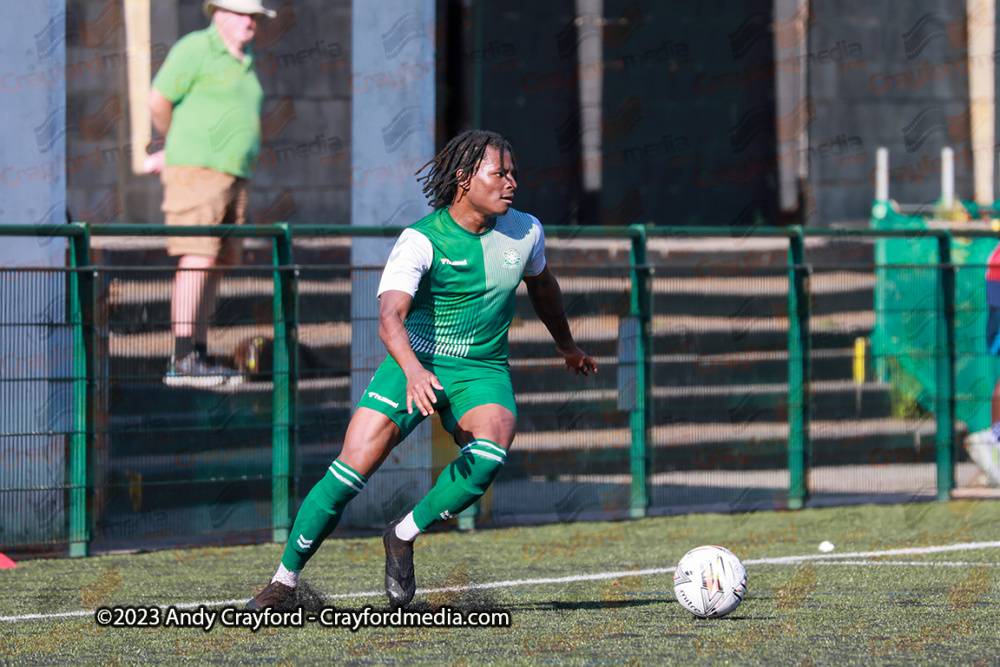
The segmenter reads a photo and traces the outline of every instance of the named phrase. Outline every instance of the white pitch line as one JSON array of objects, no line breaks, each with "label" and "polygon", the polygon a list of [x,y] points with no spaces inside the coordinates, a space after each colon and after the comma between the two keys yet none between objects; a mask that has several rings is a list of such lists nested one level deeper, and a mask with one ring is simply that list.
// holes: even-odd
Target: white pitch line
[{"label": "white pitch line", "polygon": [[965,543],[932,547],[918,547],[888,550],[873,552],[852,552],[840,554],[827,554],[783,557],[751,560],[743,560],[744,565],[765,564],[781,564],[823,560],[829,559],[867,558],[887,556],[906,555],[922,555],[926,554],[985,549],[1000,548],[1000,541],[993,542]]},{"label": "white pitch line", "polygon": [[[915,565],[919,563],[887,563],[875,561],[856,561],[848,563],[841,559],[871,558],[901,555],[916,555],[960,551],[969,551],[1000,548],[1000,541],[965,543],[935,547],[913,548],[851,553],[794,556],[743,560],[744,565],[776,565],[815,562],[822,564],[886,565],[890,564]],[[669,574],[677,567],[667,567],[569,576],[565,577],[513,580],[417,590],[422,594],[472,590],[479,590],[531,585],[567,583],[659,574]],[[94,611],[80,611],[0,617],[0,622],[11,622],[94,615]],[[180,609],[202,607],[239,606],[246,603],[246,598],[233,600],[197,602],[158,606],[163,609],[174,607]],[[385,596],[384,590],[326,595],[326,599],[347,599]],[[918,564],[932,566],[984,565],[989,566],[1000,565],[996,563],[928,563]]]},{"label": "white pitch line", "polygon": [[919,566],[942,567],[1000,567],[1000,563],[996,562],[966,562],[944,561],[869,561],[813,561],[813,564],[827,566],[845,565],[882,566]]}]

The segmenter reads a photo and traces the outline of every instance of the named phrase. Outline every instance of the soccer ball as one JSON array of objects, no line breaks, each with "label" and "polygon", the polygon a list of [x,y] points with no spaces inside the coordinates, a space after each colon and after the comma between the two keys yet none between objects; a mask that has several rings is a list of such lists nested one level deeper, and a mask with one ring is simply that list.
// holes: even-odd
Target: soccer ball
[{"label": "soccer ball", "polygon": [[744,566],[737,556],[727,549],[717,546],[699,546],[686,554],[680,561],[674,573],[674,589],[677,600],[690,612],[699,618],[716,618],[724,616],[735,610],[742,603],[747,591],[747,574]]}]

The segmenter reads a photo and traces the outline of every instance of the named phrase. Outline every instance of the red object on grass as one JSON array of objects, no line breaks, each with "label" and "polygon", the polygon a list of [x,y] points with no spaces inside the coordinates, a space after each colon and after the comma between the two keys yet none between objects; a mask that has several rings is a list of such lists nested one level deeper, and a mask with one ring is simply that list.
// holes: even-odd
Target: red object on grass
[{"label": "red object on grass", "polygon": [[0,569],[12,568],[16,568],[17,564],[12,560],[0,552]]}]

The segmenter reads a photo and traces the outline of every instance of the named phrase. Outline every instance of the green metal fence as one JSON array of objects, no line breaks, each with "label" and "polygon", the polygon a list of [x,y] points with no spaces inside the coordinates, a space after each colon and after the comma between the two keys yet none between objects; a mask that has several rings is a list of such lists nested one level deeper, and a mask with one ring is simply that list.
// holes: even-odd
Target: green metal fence
[{"label": "green metal fence", "polygon": [[[625,228],[548,227],[550,266],[563,285],[568,315],[581,346],[597,357],[604,373],[580,385],[565,377],[523,298],[511,331],[511,367],[520,413],[519,435],[505,470],[476,520],[486,525],[644,516],[703,508],[737,511],[768,507],[802,508],[811,499],[877,496],[878,488],[825,486],[820,477],[838,477],[857,464],[881,474],[888,464],[906,463],[902,495],[915,496],[926,490],[914,467],[926,463],[921,435],[933,432],[933,497],[944,500],[955,485],[956,439],[955,267],[950,263],[954,239],[943,230],[816,231],[793,228],[662,228],[637,226]],[[0,504],[5,514],[16,513],[24,493],[48,490],[65,497],[66,528],[54,529],[41,541],[83,556],[94,541],[101,508],[169,503],[171,497],[186,496],[209,507],[194,526],[189,515],[117,526],[115,539],[150,542],[166,537],[285,541],[299,500],[335,454],[350,412],[350,309],[345,305],[364,268],[346,265],[342,254],[325,263],[294,263],[297,241],[366,237],[394,238],[402,229],[323,226],[245,226],[226,229],[72,223],[64,226],[0,226],[0,236],[68,237],[70,266],[47,273],[65,279],[66,330],[72,339],[70,376],[39,375],[37,381],[70,385],[71,423],[65,432],[66,483],[42,485],[0,477]],[[192,423],[151,424],[141,416],[143,401],[157,402],[154,361],[108,362],[127,337],[115,329],[147,319],[139,310],[175,271],[172,267],[91,266],[91,236],[228,235],[271,240],[271,265],[229,269],[230,328],[269,341],[267,378],[255,389],[215,397],[215,409],[191,397]],[[931,239],[937,246],[935,261],[920,267],[938,296],[927,308],[935,343],[926,358],[938,383],[920,421],[887,414],[871,386],[842,377],[846,369],[885,367],[890,350],[846,354],[845,347],[870,336],[873,324],[863,316],[855,327],[842,314],[870,308],[880,317],[890,316],[891,303],[868,303],[880,270],[863,260],[844,265],[809,259],[810,238],[866,247],[886,239]],[[453,458],[437,432],[421,469],[396,478],[376,502],[386,516],[420,496],[441,456]],[[40,435],[37,430],[4,424],[0,442],[15,452],[17,437]],[[160,313],[143,325],[166,341],[170,318]],[[115,457],[139,455],[144,476],[114,466]],[[344,526],[366,528],[385,517],[353,516],[349,509]],[[0,545],[7,549],[33,546],[0,531]],[[123,290],[133,290],[132,307],[109,312],[108,303],[121,304]],[[873,412],[875,420],[846,424],[854,412]],[[915,453],[890,443],[896,437],[913,439]],[[134,410],[117,421],[107,419],[131,400]],[[615,243],[627,246],[627,256],[606,250]],[[10,276],[33,271],[10,267]],[[160,431],[162,447],[148,437]],[[123,383],[131,372],[138,384]]]}]

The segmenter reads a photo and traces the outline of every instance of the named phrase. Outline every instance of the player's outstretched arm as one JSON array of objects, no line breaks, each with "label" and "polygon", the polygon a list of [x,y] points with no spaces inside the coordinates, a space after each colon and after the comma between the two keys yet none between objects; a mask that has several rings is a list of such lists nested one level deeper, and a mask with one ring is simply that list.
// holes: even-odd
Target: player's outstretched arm
[{"label": "player's outstretched arm", "polygon": [[524,280],[533,308],[556,342],[557,349],[565,360],[567,370],[573,369],[574,373],[587,375],[597,372],[597,366],[593,359],[579,348],[574,342],[565,313],[561,290],[555,277],[546,266],[541,273],[534,277],[525,276]]},{"label": "player's outstretched arm", "polygon": [[389,290],[381,294],[379,306],[379,335],[389,353],[402,369],[407,379],[407,412],[412,414],[414,405],[425,416],[434,413],[433,405],[436,401],[435,389],[441,390],[443,387],[436,375],[425,369],[416,357],[409,342],[409,338],[404,326],[404,322],[412,301],[412,296],[402,291]]}]

